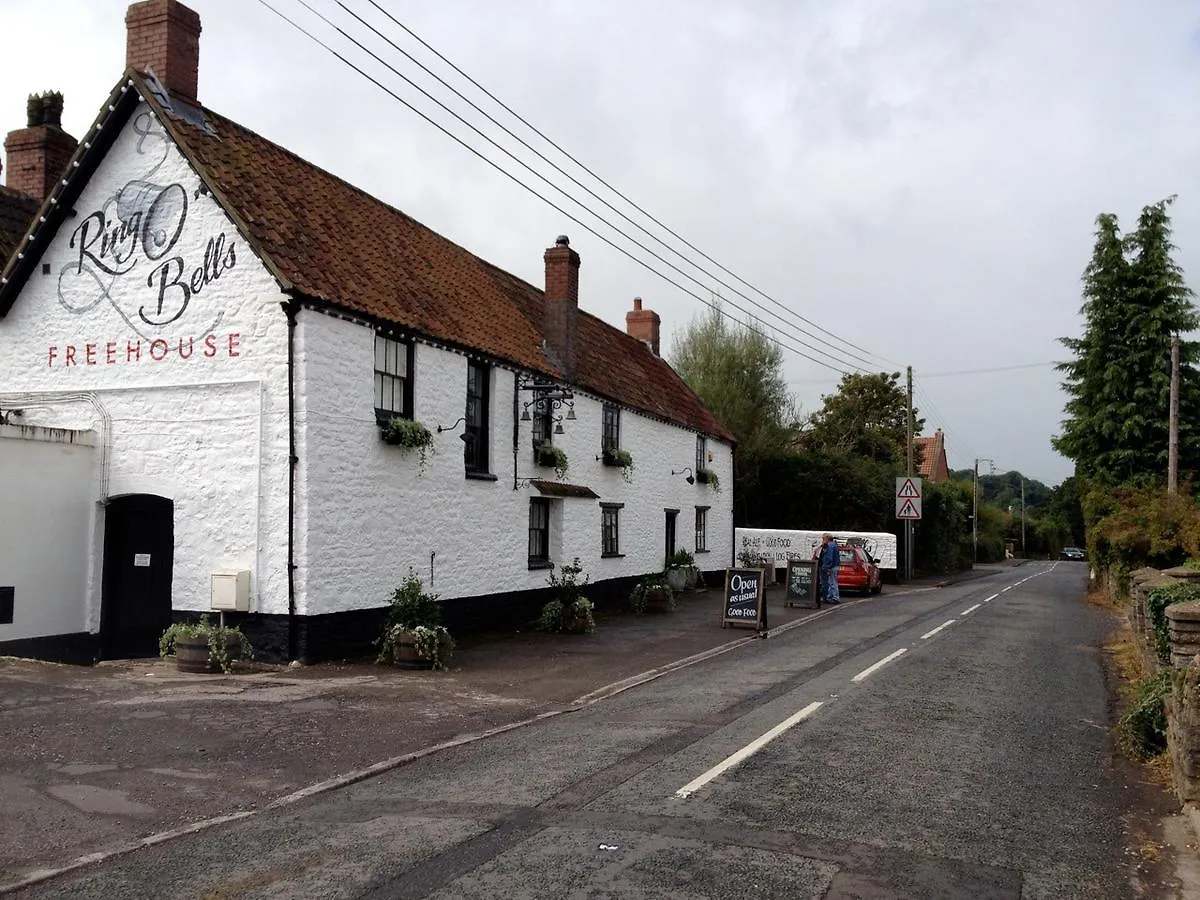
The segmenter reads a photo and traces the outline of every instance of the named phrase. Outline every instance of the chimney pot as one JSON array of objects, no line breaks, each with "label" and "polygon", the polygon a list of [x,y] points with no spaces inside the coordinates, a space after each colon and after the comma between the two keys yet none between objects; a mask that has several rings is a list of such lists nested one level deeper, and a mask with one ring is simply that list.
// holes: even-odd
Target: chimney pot
[{"label": "chimney pot", "polygon": [[635,311],[642,311],[642,298],[636,296],[633,301]]},{"label": "chimney pot", "polygon": [[40,95],[29,95],[27,102],[27,127],[9,132],[4,143],[8,165],[7,187],[40,201],[46,199],[58,184],[77,146],[77,141],[61,129],[63,99],[60,92],[48,92]]},{"label": "chimney pot", "polygon": [[555,245],[558,246],[569,246],[569,237],[565,235],[561,235],[556,238]]}]

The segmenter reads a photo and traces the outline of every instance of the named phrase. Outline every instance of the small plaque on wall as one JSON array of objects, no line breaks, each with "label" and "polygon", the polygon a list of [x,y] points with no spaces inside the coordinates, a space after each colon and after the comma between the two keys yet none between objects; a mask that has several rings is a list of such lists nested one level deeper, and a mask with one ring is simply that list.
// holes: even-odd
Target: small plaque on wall
[{"label": "small plaque on wall", "polygon": [[133,565],[136,567],[149,567],[151,564],[151,554],[147,553],[136,553],[134,556],[134,560]]}]

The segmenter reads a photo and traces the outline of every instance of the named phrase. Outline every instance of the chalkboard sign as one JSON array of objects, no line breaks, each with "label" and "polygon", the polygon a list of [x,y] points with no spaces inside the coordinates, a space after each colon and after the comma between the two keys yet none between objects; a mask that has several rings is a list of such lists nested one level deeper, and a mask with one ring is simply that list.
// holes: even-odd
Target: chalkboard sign
[{"label": "chalkboard sign", "polygon": [[767,627],[767,617],[764,596],[764,570],[759,568],[726,569],[723,617],[722,626],[751,627],[764,631]]},{"label": "chalkboard sign", "polygon": [[795,560],[789,560],[787,569],[786,584],[786,605],[790,607],[800,604],[813,604],[819,608],[821,601],[816,570],[816,563],[811,561]]}]

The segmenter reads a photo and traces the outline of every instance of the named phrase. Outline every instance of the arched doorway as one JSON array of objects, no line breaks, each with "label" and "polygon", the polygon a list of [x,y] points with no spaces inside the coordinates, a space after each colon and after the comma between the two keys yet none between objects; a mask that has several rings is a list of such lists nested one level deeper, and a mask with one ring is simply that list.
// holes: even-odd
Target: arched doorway
[{"label": "arched doorway", "polygon": [[159,636],[171,621],[171,598],[173,555],[173,501],[153,495],[128,495],[111,500],[106,507],[100,640],[100,657],[106,659],[157,656]]}]

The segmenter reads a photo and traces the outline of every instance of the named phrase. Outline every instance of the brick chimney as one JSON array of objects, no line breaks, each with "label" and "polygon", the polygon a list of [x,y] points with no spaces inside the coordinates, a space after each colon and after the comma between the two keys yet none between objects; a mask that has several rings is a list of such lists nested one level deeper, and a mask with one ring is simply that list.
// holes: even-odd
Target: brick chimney
[{"label": "brick chimney", "polygon": [[545,268],[544,320],[543,327],[548,353],[568,379],[573,376],[577,332],[579,255],[570,248],[567,236],[558,236],[554,247],[546,250],[544,256]]},{"label": "brick chimney", "polygon": [[142,72],[152,70],[159,81],[173,94],[197,103],[197,92],[201,22],[198,13],[174,0],[144,0],[129,5],[126,16],[127,36],[126,66]]},{"label": "brick chimney", "polygon": [[645,343],[656,357],[660,355],[660,330],[661,320],[657,313],[650,310],[643,310],[642,298],[636,296],[633,301],[634,306],[632,311],[627,312],[626,317],[627,334]]},{"label": "brick chimney", "polygon": [[4,143],[8,164],[7,186],[40,201],[45,200],[62,177],[65,169],[77,147],[77,140],[61,129],[63,98],[59,92],[48,92],[38,95],[30,95],[27,104],[27,127],[9,132]]}]

